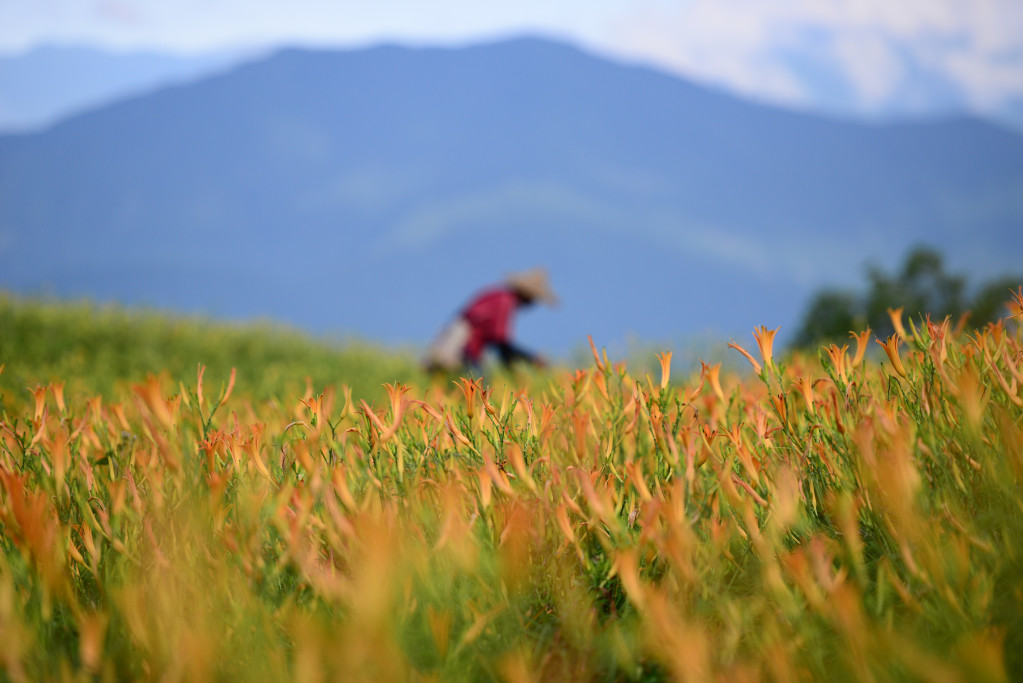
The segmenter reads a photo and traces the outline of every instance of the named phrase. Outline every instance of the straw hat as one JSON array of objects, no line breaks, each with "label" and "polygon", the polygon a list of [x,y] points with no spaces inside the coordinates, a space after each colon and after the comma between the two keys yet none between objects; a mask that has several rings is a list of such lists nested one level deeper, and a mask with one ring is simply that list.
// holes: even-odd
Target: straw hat
[{"label": "straw hat", "polygon": [[551,306],[557,306],[558,298],[550,287],[548,275],[544,268],[538,267],[525,271],[508,274],[505,279],[505,283],[511,288],[532,299]]}]

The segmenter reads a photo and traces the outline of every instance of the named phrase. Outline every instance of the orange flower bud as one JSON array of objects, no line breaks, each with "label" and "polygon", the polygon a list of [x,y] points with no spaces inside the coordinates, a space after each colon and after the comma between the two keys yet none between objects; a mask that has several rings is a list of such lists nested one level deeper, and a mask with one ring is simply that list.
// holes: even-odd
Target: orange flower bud
[{"label": "orange flower bud", "polygon": [[903,306],[896,309],[888,308],[887,310],[896,333],[901,338],[907,338],[908,336],[902,322]]},{"label": "orange flower bud", "polygon": [[667,387],[670,377],[670,370],[672,354],[671,351],[667,351],[656,355],[660,363],[661,369],[661,378],[660,387],[663,391]]},{"label": "orange flower bud", "polygon": [[729,342],[728,346],[740,352],[751,364],[758,375],[762,372],[762,368],[759,362],[754,359],[752,355],[741,346],[733,342]]},{"label": "orange flower bud", "polygon": [[773,341],[776,334],[780,327],[773,330],[768,330],[765,326],[761,326],[753,330],[753,334],[756,339],[762,357],[766,366],[771,367],[773,363]]},{"label": "orange flower bud", "polygon": [[875,342],[883,347],[893,367],[898,374],[905,378],[907,373],[899,355],[898,347],[900,339],[898,335],[892,334],[884,343],[875,338]]}]

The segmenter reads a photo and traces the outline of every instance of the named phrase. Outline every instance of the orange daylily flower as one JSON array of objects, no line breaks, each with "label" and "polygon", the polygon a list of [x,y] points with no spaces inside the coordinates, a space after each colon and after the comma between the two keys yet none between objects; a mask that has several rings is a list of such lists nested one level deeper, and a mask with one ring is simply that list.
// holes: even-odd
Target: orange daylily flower
[{"label": "orange daylily flower", "polygon": [[449,411],[445,409],[444,414],[444,422],[452,438],[456,443],[471,447],[471,442],[459,429],[454,422]]},{"label": "orange daylily flower", "polygon": [[[606,367],[605,362],[602,362],[600,355],[599,355],[592,337],[592,335],[587,335],[587,340],[588,338],[590,348],[594,358],[598,371],[603,373]],[[606,351],[605,353],[605,361],[606,359]]]},{"label": "orange daylily flower", "polygon": [[38,385],[33,389],[31,391],[34,397],[34,421],[38,421],[43,414],[43,410],[45,405],[45,399],[46,387],[42,385]]},{"label": "orange daylily flower", "polygon": [[198,408],[201,412],[204,403],[203,378],[206,367],[200,363],[197,369],[197,386],[196,391]]},{"label": "orange daylily flower", "polygon": [[[310,422],[313,426],[322,424],[322,413],[323,393],[306,399],[300,399],[300,403],[306,406],[311,416]],[[296,416],[301,418],[301,409],[296,409]]]},{"label": "orange daylily flower", "polygon": [[619,576],[626,593],[630,599],[640,612],[644,612],[647,602],[647,592],[641,579],[638,567],[638,560],[634,549],[631,548],[619,551],[611,571]]},{"label": "orange daylily flower", "polygon": [[389,396],[390,401],[392,418],[395,426],[399,423],[408,403],[403,397],[411,391],[411,387],[407,385],[399,383],[391,384],[386,382],[384,386]]},{"label": "orange daylily flower", "polygon": [[966,311],[960,315],[952,331],[953,338],[959,338],[963,334],[969,320],[972,316],[972,311]]},{"label": "orange daylily flower", "polygon": [[575,544],[576,540],[575,535],[569,520],[565,504],[560,504],[555,510],[555,518],[560,529],[565,537],[565,546],[569,543]]},{"label": "orange daylily flower", "polygon": [[753,334],[757,342],[762,357],[764,361],[765,366],[770,367],[773,365],[773,342],[776,334],[780,327],[773,330],[768,330],[765,326],[761,326],[753,330]]},{"label": "orange daylily flower", "polygon": [[[782,394],[772,395],[770,398],[772,404],[779,416],[784,423],[788,423],[788,416],[787,405],[783,392]],[[765,444],[770,443],[770,439],[768,436],[765,440]]]},{"label": "orange daylily flower", "polygon": [[362,413],[376,426],[380,433],[379,438],[381,443],[386,442],[396,434],[399,428],[405,411],[409,402],[404,399],[404,395],[412,389],[404,384],[388,384],[383,384],[390,397],[392,423],[387,427],[376,413],[364,400],[360,401],[362,408]]},{"label": "orange daylily flower", "polygon": [[133,385],[133,391],[148,409],[151,414],[166,428],[170,428],[173,423],[173,416],[167,401],[162,394],[159,381],[155,376],[149,375],[144,384]]},{"label": "orange daylily flower", "polygon": [[220,399],[221,404],[227,401],[230,397],[233,391],[234,386],[235,386],[237,370],[235,367],[232,367],[227,386],[223,393],[222,397]]},{"label": "orange daylily flower", "polygon": [[65,382],[53,382],[51,386],[55,401],[61,414],[65,413],[66,409],[64,397],[64,390]]},{"label": "orange daylily flower", "polygon": [[725,397],[720,382],[720,373],[721,363],[714,364],[713,366],[709,366],[701,360],[701,375],[709,379],[712,388],[719,399],[724,403]]},{"label": "orange daylily flower", "polygon": [[908,336],[902,322],[903,306],[896,309],[888,308],[887,310],[893,326],[897,335],[902,338],[907,338]]},{"label": "orange daylily flower", "polygon": [[813,392],[813,386],[814,382],[804,377],[798,377],[794,384],[795,388],[800,391],[807,408],[808,412],[813,413],[815,412]]},{"label": "orange daylily flower", "polygon": [[[1011,294],[1012,298],[1008,304],[1010,311],[1010,317],[1014,318],[1017,317],[1023,317],[1023,287],[1019,287],[1017,291]],[[0,373],[2,371],[3,366],[0,366]]]},{"label": "orange daylily flower", "polygon": [[464,377],[458,379],[456,384],[462,392],[465,398],[466,404],[466,414],[471,421],[475,415],[475,404],[477,393],[481,390],[476,380]]},{"label": "orange daylily flower", "polygon": [[[205,401],[203,386],[204,373],[207,368],[203,365],[198,363],[197,374],[197,384],[196,391],[198,406],[201,410]],[[237,369],[232,368],[226,389],[222,389],[222,394],[218,401],[218,406],[227,401],[232,394],[236,379]],[[307,392],[308,396],[312,394],[311,387]]]},{"label": "orange daylily flower", "polygon": [[672,354],[671,351],[667,351],[656,355],[660,363],[661,369],[661,376],[660,387],[662,391],[667,387],[670,377],[670,370]]},{"label": "orange daylily flower", "polygon": [[850,366],[853,369],[857,368],[861,363],[865,355],[871,331],[869,327],[867,329],[859,334],[858,335],[850,331],[850,336],[856,340],[856,352]]},{"label": "orange daylily flower", "polygon": [[898,347],[900,339],[898,335],[894,334],[889,336],[885,342],[881,342],[878,338],[874,341],[883,347],[895,371],[901,376],[905,378],[907,373],[899,355]]},{"label": "orange daylily flower", "polygon": [[849,362],[847,353],[848,351],[848,345],[844,345],[840,347],[835,344],[832,344],[824,349],[829,357],[835,369],[836,374],[842,379],[842,381],[848,383],[848,376]]}]

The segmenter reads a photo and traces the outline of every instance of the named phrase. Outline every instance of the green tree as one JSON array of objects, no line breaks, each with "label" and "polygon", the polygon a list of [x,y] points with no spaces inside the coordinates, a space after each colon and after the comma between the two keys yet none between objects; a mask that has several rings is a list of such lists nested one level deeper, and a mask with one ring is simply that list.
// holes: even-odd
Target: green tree
[{"label": "green tree", "polygon": [[1004,277],[982,284],[972,299],[968,295],[966,279],[960,275],[946,272],[943,256],[931,247],[918,246],[907,254],[901,267],[894,273],[888,273],[875,265],[867,269],[868,289],[862,293],[830,289],[820,291],[812,298],[793,343],[797,348],[847,339],[849,332],[870,327],[880,339],[893,332],[888,309],[902,307],[904,320],[918,320],[929,314],[932,320],[941,320],[948,316],[957,321],[964,313],[969,313],[969,325],[979,327],[1000,318],[1011,291],[1023,283],[1023,276]]},{"label": "green tree", "polygon": [[837,290],[824,290],[815,294],[807,311],[804,315],[802,324],[793,343],[798,347],[808,347],[816,343],[836,341],[847,336],[849,331],[861,327],[862,316],[858,312],[860,303],[854,293]]}]

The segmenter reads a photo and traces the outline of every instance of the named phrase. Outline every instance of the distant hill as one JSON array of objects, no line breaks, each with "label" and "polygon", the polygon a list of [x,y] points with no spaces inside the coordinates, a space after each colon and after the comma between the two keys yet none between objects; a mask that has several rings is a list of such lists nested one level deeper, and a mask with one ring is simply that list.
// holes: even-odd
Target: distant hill
[{"label": "distant hill", "polygon": [[131,96],[200,77],[240,62],[250,56],[243,53],[217,53],[185,56],[150,52],[131,52],[117,53],[85,47],[42,46],[19,55],[0,55],[0,132],[19,132],[38,130],[69,116]]},{"label": "distant hill", "polygon": [[558,313],[528,314],[521,319],[524,340],[559,351],[584,342],[586,333],[609,345],[634,334],[649,340],[676,339],[708,329],[742,335],[760,323],[792,329],[812,287],[857,279],[865,259],[894,264],[911,244],[925,241],[948,253],[950,266],[986,276],[1015,268],[1023,248],[1023,137],[972,118],[867,126],[747,103],[648,68],[620,65],[544,39],[523,39],[459,49],[380,47],[355,51],[286,50],[226,73],[130,99],[70,119],[38,134],[0,137],[0,287],[114,299],[234,317],[274,316],[313,330],[351,332],[372,338],[423,343],[473,289],[509,270],[545,262],[565,303]]}]

